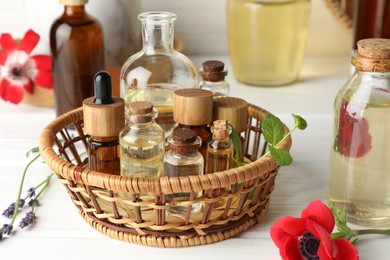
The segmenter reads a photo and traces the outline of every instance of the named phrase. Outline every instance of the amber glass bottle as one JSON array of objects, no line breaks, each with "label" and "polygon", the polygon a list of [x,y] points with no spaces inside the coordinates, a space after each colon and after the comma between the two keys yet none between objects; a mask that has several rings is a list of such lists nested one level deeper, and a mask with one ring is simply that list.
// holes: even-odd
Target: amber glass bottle
[{"label": "amber glass bottle", "polygon": [[96,19],[90,16],[85,10],[85,5],[89,0],[60,0],[60,3],[64,5],[64,12],[59,18],[55,20],[50,29],[50,45],[53,63],[54,82],[55,82],[54,90],[56,111],[57,115],[60,115],[81,106],[84,99],[93,96],[94,92],[94,75],[105,67],[104,58],[103,33],[101,27]]},{"label": "amber glass bottle", "polygon": [[119,144],[119,133],[125,124],[124,115],[124,100],[117,97],[112,97],[112,90],[111,77],[106,71],[101,71],[95,75],[95,96],[85,99],[83,103],[84,125],[84,131],[90,136],[88,144],[89,149],[88,153],[89,165],[89,169],[101,172],[119,175],[120,171]]}]

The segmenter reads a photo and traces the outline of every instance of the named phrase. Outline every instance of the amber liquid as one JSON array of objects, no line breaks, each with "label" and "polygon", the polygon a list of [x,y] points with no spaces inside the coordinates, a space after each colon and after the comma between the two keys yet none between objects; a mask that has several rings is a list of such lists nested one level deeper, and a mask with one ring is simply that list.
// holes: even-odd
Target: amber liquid
[{"label": "amber liquid", "polygon": [[390,0],[358,0],[357,2],[355,24],[354,37],[353,48],[357,50],[357,41],[368,38],[390,38]]},{"label": "amber liquid", "polygon": [[92,137],[89,141],[89,169],[96,171],[107,173],[111,174],[120,175],[120,165],[119,146],[119,142],[118,138],[94,138]]},{"label": "amber liquid", "polygon": [[233,167],[233,152],[234,152],[233,148],[225,149],[226,150],[213,149],[209,148],[207,151],[206,166],[206,173],[210,173],[227,170]]},{"label": "amber liquid", "polygon": [[94,75],[99,71],[105,69],[104,56],[103,35],[100,26],[97,21],[86,13],[83,6],[66,6],[63,15],[56,20],[53,24],[50,31],[50,43],[53,66],[55,103],[57,116],[82,106],[83,100],[94,95]]}]

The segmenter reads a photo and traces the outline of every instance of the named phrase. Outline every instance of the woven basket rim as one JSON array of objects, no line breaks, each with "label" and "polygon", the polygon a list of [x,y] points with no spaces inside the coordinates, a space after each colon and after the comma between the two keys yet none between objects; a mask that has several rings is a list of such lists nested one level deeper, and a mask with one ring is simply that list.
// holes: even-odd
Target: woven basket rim
[{"label": "woven basket rim", "polygon": [[[120,192],[129,192],[133,193],[148,192],[156,194],[168,194],[178,192],[197,192],[202,190],[215,189],[234,184],[244,182],[257,177],[266,179],[269,172],[274,171],[279,167],[270,156],[260,158],[246,165],[219,172],[205,174],[201,176],[169,177],[165,176],[160,178],[144,178],[112,175],[83,168],[68,162],[56,154],[53,147],[56,134],[69,125],[82,119],[83,115],[82,106],[56,118],[43,129],[40,136],[39,148],[41,156],[51,169],[55,169],[55,173],[65,179],[71,180],[88,185],[110,190],[114,190]],[[259,113],[259,117],[264,118],[269,112],[255,105],[248,104],[248,113],[250,111]],[[279,147],[288,151],[293,143],[290,136]],[[285,125],[286,133],[288,128]],[[177,187],[180,187],[179,191]]]}]

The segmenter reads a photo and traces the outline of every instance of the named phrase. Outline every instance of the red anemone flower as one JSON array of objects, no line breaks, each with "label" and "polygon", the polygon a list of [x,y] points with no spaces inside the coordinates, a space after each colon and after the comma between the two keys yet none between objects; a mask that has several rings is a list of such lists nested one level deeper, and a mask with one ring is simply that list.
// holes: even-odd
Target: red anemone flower
[{"label": "red anemone flower", "polygon": [[38,34],[29,29],[19,43],[15,41],[10,34],[2,34],[0,38],[1,49],[0,54],[0,78],[2,78],[0,85],[0,95],[3,100],[17,104],[23,99],[23,88],[29,93],[33,94],[33,85],[35,85],[46,88],[53,88],[53,81],[51,63],[51,57],[47,55],[38,55],[30,56],[30,54],[37,44],[40,38]]},{"label": "red anemone flower", "polygon": [[280,249],[280,254],[284,260],[344,260],[346,259],[351,260],[358,259],[358,253],[355,247],[349,241],[344,238],[331,239],[331,234],[335,224],[335,219],[330,209],[322,202],[318,200],[314,200],[301,212],[301,218],[284,217],[275,222],[271,227],[270,233],[271,237],[275,244]]}]

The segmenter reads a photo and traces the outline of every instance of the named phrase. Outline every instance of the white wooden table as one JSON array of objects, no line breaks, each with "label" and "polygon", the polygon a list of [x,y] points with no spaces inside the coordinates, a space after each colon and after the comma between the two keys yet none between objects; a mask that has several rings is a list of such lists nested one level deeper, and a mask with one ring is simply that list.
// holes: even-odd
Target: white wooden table
[{"label": "white wooden table", "polygon": [[[294,85],[283,87],[256,87],[239,84],[234,78],[227,56],[205,57],[191,57],[198,67],[206,59],[219,59],[227,63],[229,71],[228,80],[231,85],[231,95],[242,98],[266,109],[278,116],[290,127],[293,123],[291,112],[302,116],[308,121],[309,127],[304,131],[296,131],[293,135],[293,146],[291,151],[294,161],[291,166],[282,168],[278,174],[275,189],[272,194],[270,207],[263,222],[258,224],[236,237],[210,245],[182,248],[157,248],[142,246],[112,239],[91,228],[82,218],[68,196],[64,187],[54,177],[49,188],[40,201],[42,205],[36,210],[37,220],[33,227],[22,230],[17,228],[11,237],[0,240],[0,251],[1,259],[157,259],[240,259],[280,259],[278,251],[269,236],[269,229],[273,222],[285,215],[299,216],[301,211],[313,199],[325,200],[326,196],[329,150],[330,152],[333,111],[333,100],[338,90],[349,75],[349,57],[309,57],[305,59],[300,81]],[[23,169],[30,159],[25,157],[25,153],[31,148],[38,145],[38,140],[41,130],[55,118],[54,109],[37,107],[24,104],[14,105],[0,101],[0,207],[1,213],[11,202],[15,201]],[[368,236],[361,239],[357,246],[360,253],[360,259],[386,259],[390,252],[390,236]],[[25,183],[25,190],[38,183],[51,173],[49,169],[44,163],[36,162],[29,171]],[[8,219],[0,215],[0,225],[8,223]]]}]

